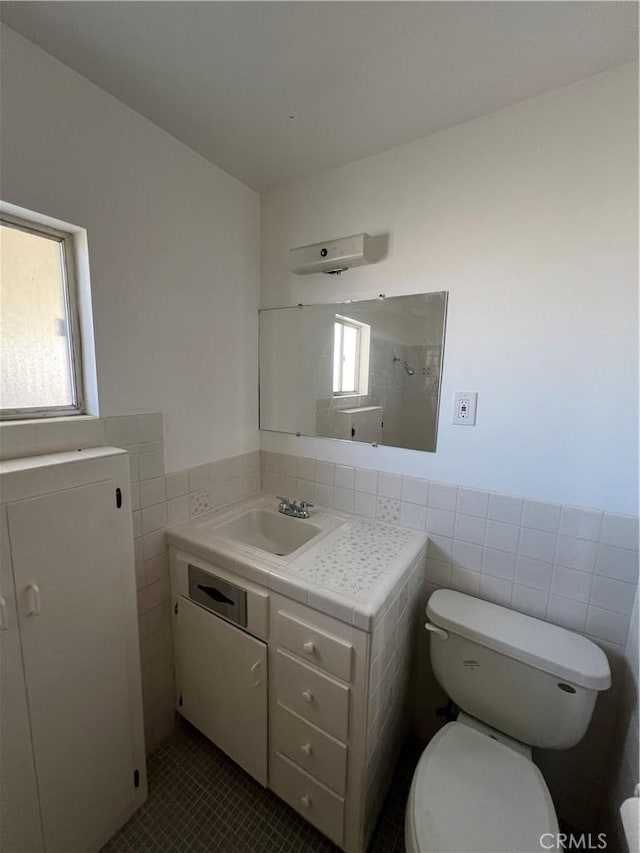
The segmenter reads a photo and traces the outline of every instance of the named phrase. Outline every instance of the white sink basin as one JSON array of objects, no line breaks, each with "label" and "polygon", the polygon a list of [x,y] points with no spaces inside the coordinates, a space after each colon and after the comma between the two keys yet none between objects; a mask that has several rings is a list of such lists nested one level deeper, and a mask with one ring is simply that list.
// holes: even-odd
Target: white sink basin
[{"label": "white sink basin", "polygon": [[281,556],[289,555],[320,533],[322,529],[305,520],[297,519],[273,511],[258,509],[252,509],[230,521],[215,527],[215,535],[258,548],[269,553]]}]

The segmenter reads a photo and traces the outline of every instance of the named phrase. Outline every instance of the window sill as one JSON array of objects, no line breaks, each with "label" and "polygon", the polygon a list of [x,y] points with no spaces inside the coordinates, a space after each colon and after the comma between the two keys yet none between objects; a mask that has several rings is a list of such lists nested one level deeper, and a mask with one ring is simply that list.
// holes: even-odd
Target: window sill
[{"label": "window sill", "polygon": [[71,424],[81,422],[94,421],[99,420],[99,416],[90,414],[79,414],[77,415],[68,415],[60,417],[44,417],[24,419],[14,419],[0,420],[0,429],[18,426],[31,426],[43,424]]}]

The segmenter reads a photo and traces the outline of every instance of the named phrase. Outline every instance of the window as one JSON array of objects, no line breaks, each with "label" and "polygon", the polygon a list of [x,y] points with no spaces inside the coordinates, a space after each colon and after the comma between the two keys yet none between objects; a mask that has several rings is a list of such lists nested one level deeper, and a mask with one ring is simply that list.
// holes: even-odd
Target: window
[{"label": "window", "polygon": [[2,419],[73,415],[84,412],[80,332],[73,258],[73,234],[3,213],[0,219],[0,406]]},{"label": "window", "polygon": [[353,394],[366,395],[368,391],[368,379],[370,326],[340,315],[336,315],[334,326],[334,355],[333,390],[334,396]]}]

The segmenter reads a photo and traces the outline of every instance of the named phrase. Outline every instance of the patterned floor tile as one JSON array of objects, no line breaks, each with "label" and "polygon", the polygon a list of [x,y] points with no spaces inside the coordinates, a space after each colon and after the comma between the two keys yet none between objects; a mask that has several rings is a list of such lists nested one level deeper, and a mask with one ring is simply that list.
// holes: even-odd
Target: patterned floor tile
[{"label": "patterned floor tile", "polygon": [[[102,853],[205,853],[339,853],[337,848],[270,791],[264,789],[202,735],[186,723],[182,723],[174,734],[148,761],[149,797],[145,804],[103,849]],[[404,811],[413,772],[422,748],[418,742],[408,741],[402,754],[371,843],[368,853],[404,853]]]}]

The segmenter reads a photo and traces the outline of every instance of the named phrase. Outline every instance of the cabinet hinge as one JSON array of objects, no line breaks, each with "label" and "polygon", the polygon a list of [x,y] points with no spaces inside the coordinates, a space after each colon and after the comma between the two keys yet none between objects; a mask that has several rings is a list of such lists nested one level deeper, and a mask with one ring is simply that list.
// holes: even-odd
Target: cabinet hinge
[{"label": "cabinet hinge", "polygon": [[138,788],[140,784],[140,776],[139,771],[137,768],[134,772],[134,788]]},{"label": "cabinet hinge", "polygon": [[178,602],[176,601],[174,608],[174,612],[177,616],[178,612]]},{"label": "cabinet hinge", "polygon": [[183,699],[182,694],[180,694],[178,699],[178,703],[179,707],[182,707],[183,703]]},{"label": "cabinet hinge", "polygon": [[122,505],[122,493],[120,488],[119,487],[115,489],[116,503],[116,507],[121,509]]}]

